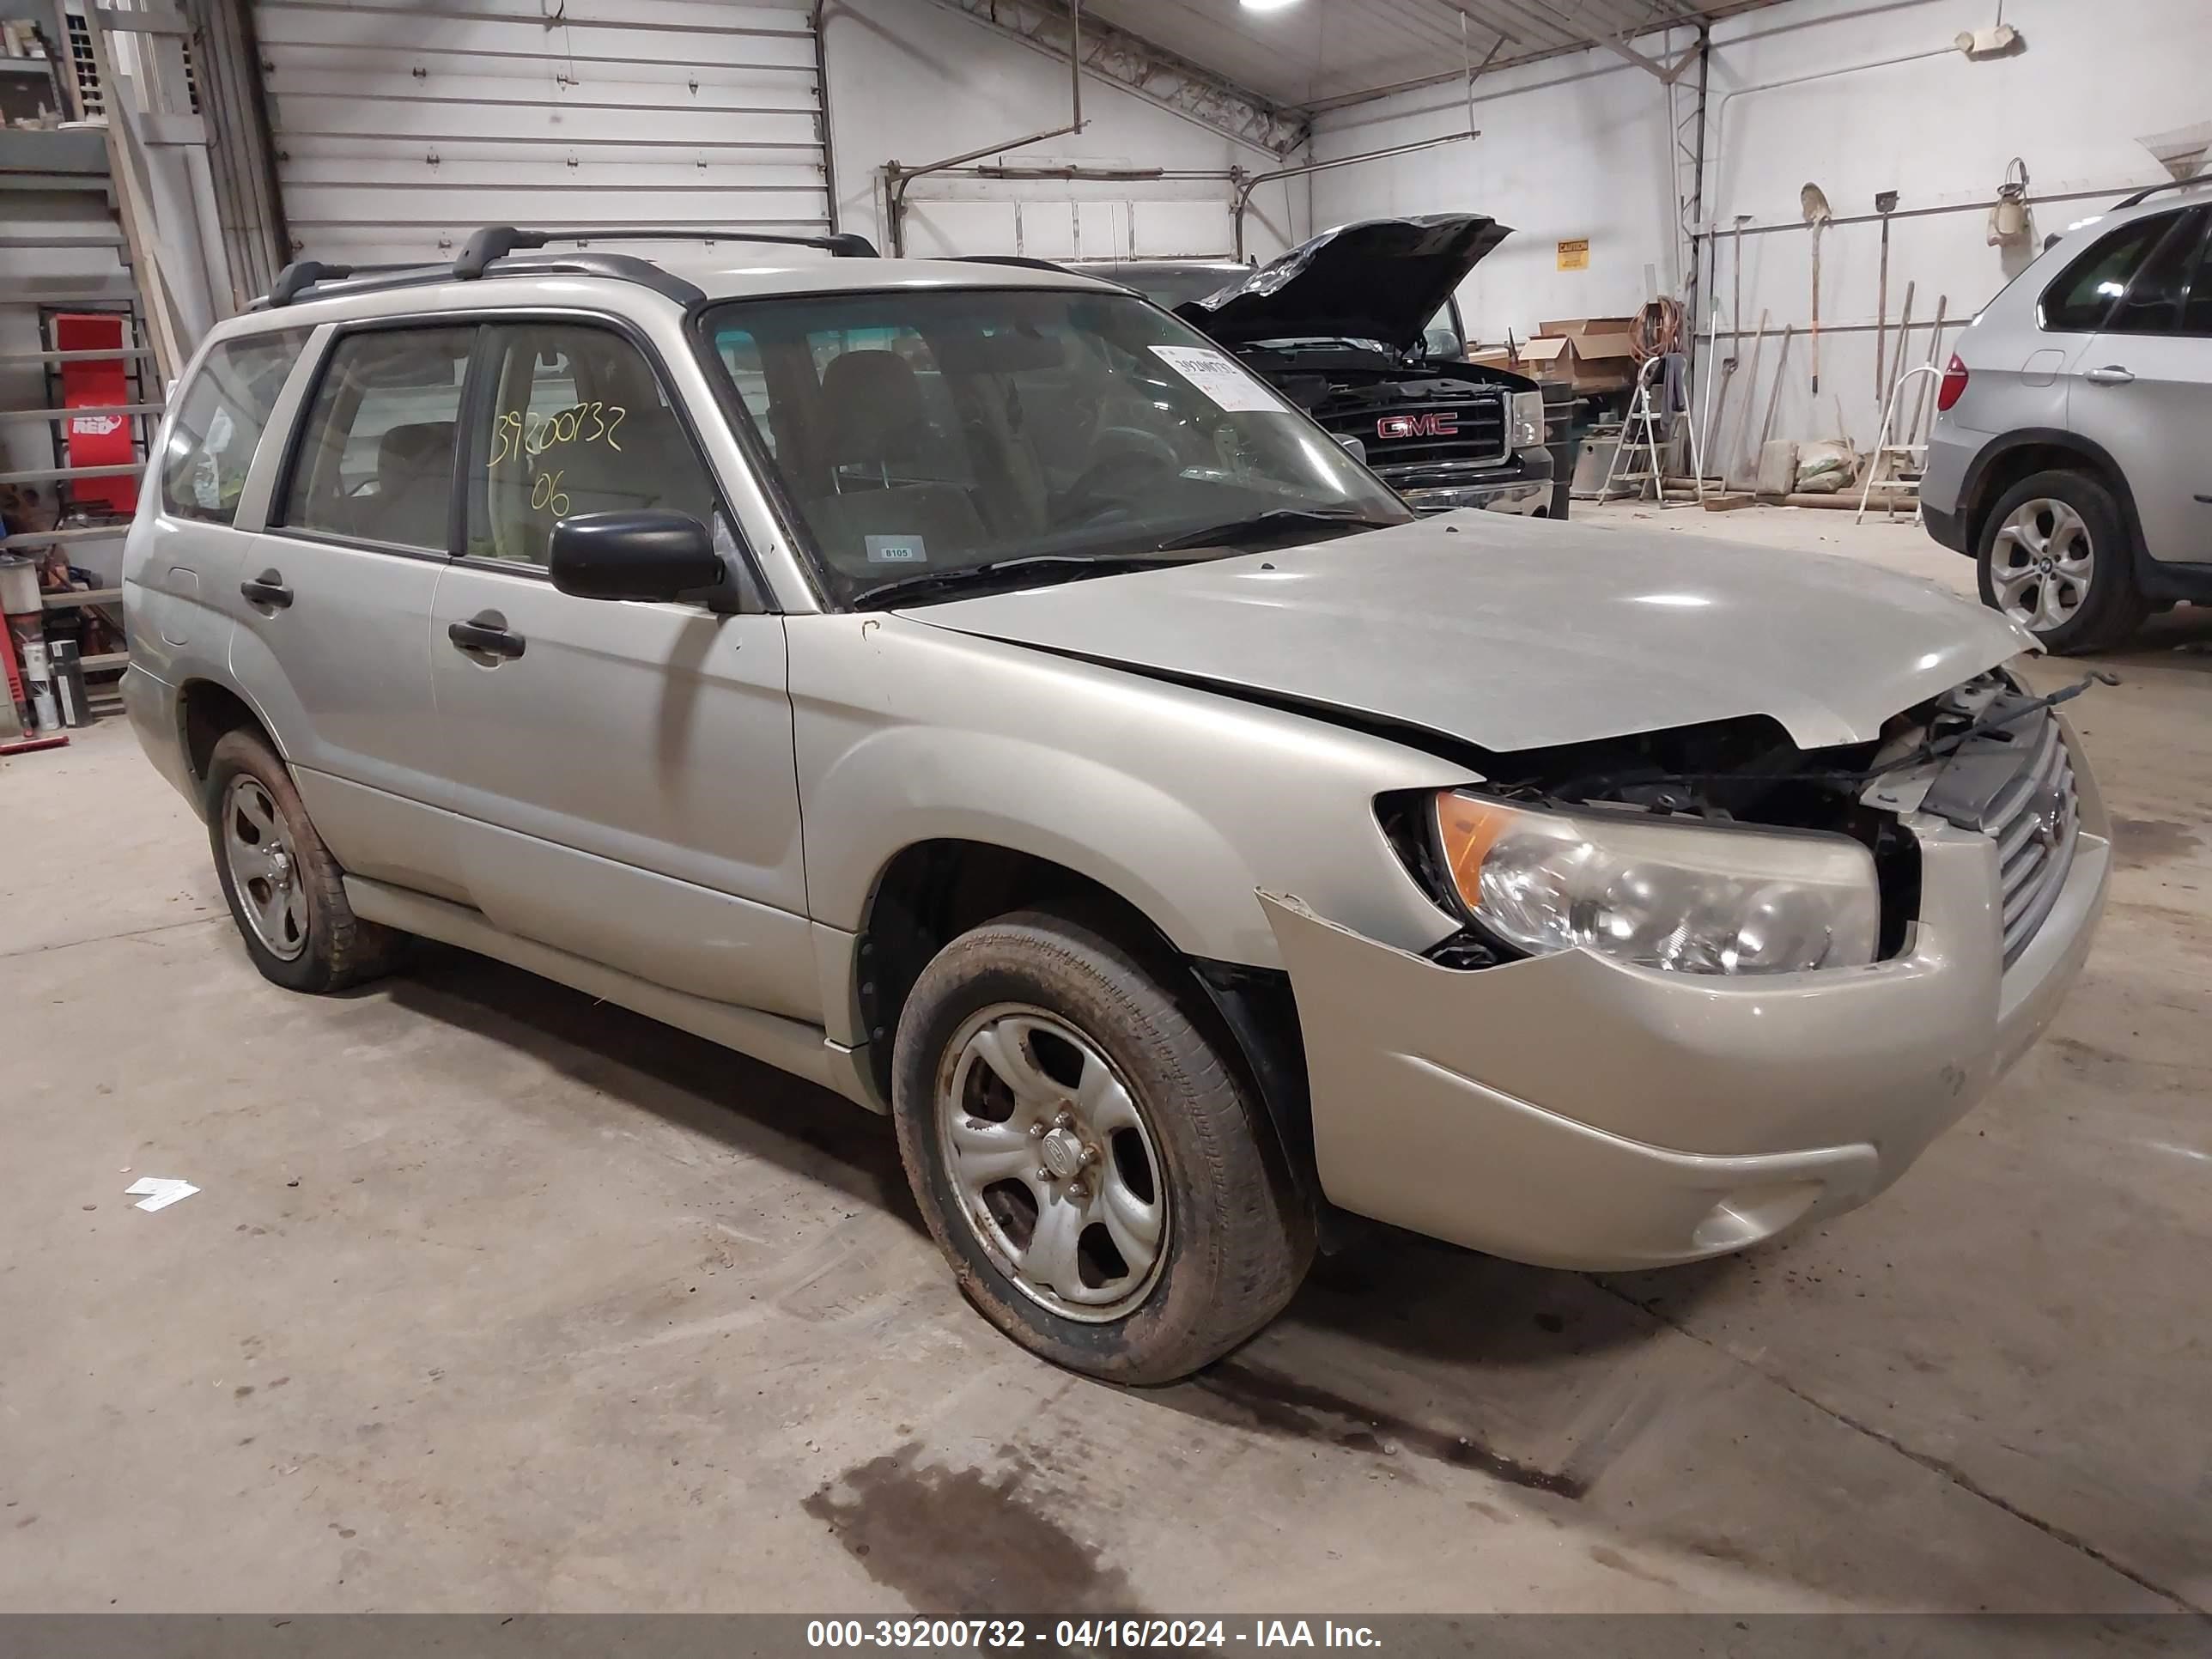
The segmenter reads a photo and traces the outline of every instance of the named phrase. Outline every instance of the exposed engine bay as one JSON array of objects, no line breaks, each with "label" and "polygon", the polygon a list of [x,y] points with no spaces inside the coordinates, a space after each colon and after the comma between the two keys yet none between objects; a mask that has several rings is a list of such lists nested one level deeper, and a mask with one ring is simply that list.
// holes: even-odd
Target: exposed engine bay
[{"label": "exposed engine bay", "polygon": [[[2042,920],[2036,906],[2063,878],[2076,824],[2071,778],[2052,709],[2087,690],[2089,680],[2039,696],[2004,670],[1991,670],[1892,718],[1876,742],[1817,750],[1798,750],[1773,721],[1759,716],[1496,757],[1480,794],[1536,808],[1593,807],[1711,823],[1848,835],[1872,854],[1881,893],[1881,959],[1902,951],[1918,908],[1919,865],[1917,840],[1902,817],[1919,811],[1999,841],[2008,957]],[[1419,811],[1386,825],[1410,866],[1442,892],[1450,888]],[[1431,957],[1450,966],[1474,967],[1510,958],[1474,929],[1442,942]]]}]

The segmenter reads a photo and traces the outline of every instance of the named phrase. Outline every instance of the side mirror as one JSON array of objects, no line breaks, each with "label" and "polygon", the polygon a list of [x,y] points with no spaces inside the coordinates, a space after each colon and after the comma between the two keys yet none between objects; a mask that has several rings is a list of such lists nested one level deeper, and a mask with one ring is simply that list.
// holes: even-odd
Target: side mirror
[{"label": "side mirror", "polygon": [[1336,442],[1355,459],[1364,464],[1367,459],[1365,444],[1362,439],[1354,434],[1334,434]]},{"label": "side mirror", "polygon": [[708,527],[685,514],[666,510],[652,509],[579,514],[556,521],[550,532],[548,551],[550,575],[556,590],[579,598],[613,600],[674,600],[720,587],[726,579],[724,562],[715,552]]}]

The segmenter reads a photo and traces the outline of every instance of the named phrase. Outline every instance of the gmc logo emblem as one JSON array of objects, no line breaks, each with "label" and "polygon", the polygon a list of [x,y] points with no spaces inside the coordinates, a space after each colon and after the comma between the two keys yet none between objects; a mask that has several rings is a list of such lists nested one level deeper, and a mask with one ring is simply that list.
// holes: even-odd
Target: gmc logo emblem
[{"label": "gmc logo emblem", "polygon": [[1381,417],[1376,423],[1377,436],[1384,440],[1424,437],[1449,437],[1457,435],[1459,428],[1457,414],[1448,411],[1434,411],[1414,415],[1398,415]]}]

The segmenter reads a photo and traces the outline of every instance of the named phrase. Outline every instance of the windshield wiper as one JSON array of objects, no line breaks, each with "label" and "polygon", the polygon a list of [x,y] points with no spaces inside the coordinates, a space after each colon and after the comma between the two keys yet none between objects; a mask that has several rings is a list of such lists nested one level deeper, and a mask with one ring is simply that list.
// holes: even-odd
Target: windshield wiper
[{"label": "windshield wiper", "polygon": [[1161,557],[1165,549],[1113,555],[1048,554],[1025,556],[939,570],[911,573],[859,591],[847,603],[855,609],[889,599],[910,598],[974,585],[980,581],[1031,569],[1063,569],[1077,574],[1115,574],[1129,569],[1193,562],[1187,557]]},{"label": "windshield wiper", "polygon": [[1356,509],[1277,508],[1173,537],[1157,544],[1160,551],[1171,551],[1266,539],[1282,531],[1313,525],[1339,531],[1389,528],[1408,520],[1379,518]]}]

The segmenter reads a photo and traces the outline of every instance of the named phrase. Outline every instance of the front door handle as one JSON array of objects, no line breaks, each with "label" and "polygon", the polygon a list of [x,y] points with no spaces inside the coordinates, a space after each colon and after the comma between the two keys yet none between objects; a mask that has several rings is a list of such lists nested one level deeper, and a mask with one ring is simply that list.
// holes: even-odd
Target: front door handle
[{"label": "front door handle", "polygon": [[2123,386],[2133,383],[2136,378],[2130,371],[2119,365],[2108,365],[2086,372],[2084,378],[2090,383],[2103,386]]},{"label": "front door handle", "polygon": [[274,609],[289,608],[295,598],[293,592],[284,582],[281,573],[272,568],[264,570],[257,577],[242,581],[240,586],[240,593],[252,604]]},{"label": "front door handle", "polygon": [[488,609],[471,619],[453,623],[447,629],[448,636],[457,648],[465,653],[485,654],[507,660],[518,659],[525,654],[526,641],[523,636],[510,630],[501,613]]}]

